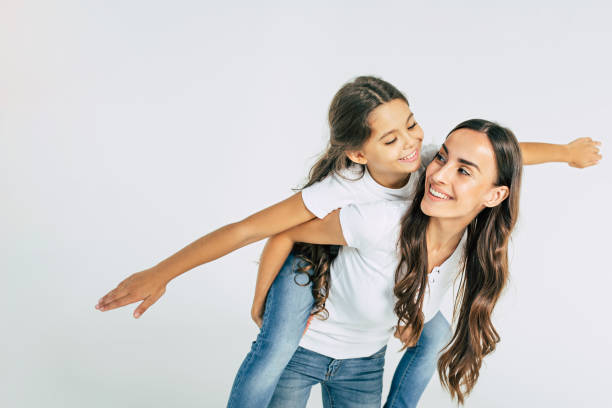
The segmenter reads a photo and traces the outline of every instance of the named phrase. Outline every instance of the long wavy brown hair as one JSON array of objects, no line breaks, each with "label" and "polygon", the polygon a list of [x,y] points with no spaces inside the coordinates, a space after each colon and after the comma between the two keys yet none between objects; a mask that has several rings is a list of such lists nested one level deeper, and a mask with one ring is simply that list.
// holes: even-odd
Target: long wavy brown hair
[{"label": "long wavy brown hair", "polygon": [[[353,162],[346,156],[346,151],[360,149],[370,136],[371,130],[368,120],[370,114],[376,107],[395,99],[400,99],[408,103],[406,97],[391,84],[381,79],[370,76],[361,76],[343,85],[333,98],[329,108],[328,119],[330,130],[330,139],[327,148],[310,170],[308,181],[302,188],[308,187],[332,174],[342,177],[342,170],[355,166],[361,167],[359,177],[364,176],[365,166]],[[314,299],[313,313],[323,319],[328,317],[325,305],[331,283],[330,268],[332,262],[338,252],[338,246],[297,243],[293,249],[293,253],[306,261],[306,266],[296,272],[308,274],[309,280],[306,285],[312,282],[312,292]]]},{"label": "long wavy brown hair", "polygon": [[[510,194],[497,206],[483,209],[467,227],[467,239],[464,249],[460,284],[452,320],[458,319],[457,326],[450,341],[443,350],[438,362],[438,370],[441,382],[461,405],[475,385],[484,356],[493,352],[500,338],[491,321],[491,314],[508,280],[508,241],[518,215],[522,165],[522,157],[518,142],[510,130],[492,122],[480,119],[473,119],[461,123],[449,133],[466,128],[485,133],[493,146],[497,167],[496,186],[507,186]],[[425,172],[423,172],[411,205],[401,222],[401,230],[398,246],[400,253],[400,262],[396,271],[394,292],[397,298],[394,310],[398,317],[398,324],[412,328],[412,342],[420,337],[424,322],[422,310],[428,274],[428,257],[425,235],[430,218],[421,211],[421,202],[425,193]]]}]

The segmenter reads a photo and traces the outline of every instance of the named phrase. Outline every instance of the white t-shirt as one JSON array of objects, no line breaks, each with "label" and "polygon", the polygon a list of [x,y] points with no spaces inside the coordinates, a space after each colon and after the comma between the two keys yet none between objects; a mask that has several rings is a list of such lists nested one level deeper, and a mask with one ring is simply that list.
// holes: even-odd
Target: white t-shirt
[{"label": "white t-shirt", "polygon": [[[331,289],[325,305],[330,317],[326,320],[314,318],[300,342],[300,346],[335,359],[366,357],[373,354],[386,344],[398,321],[393,309],[396,299],[393,293],[395,271],[399,262],[399,254],[397,248],[401,219],[410,204],[408,200],[398,201],[382,201],[366,204],[352,204],[341,209],[340,220],[344,236],[348,246],[342,247],[331,267]],[[441,266],[434,268],[430,274],[423,309],[426,321],[432,318],[438,310],[442,300],[451,287],[458,270],[465,236],[455,251]]]},{"label": "white t-shirt", "polygon": [[342,208],[351,204],[357,204],[381,201],[390,201],[405,200],[409,198],[422,172],[439,150],[439,145],[428,144],[421,148],[421,165],[418,171],[412,174],[408,182],[404,187],[397,189],[387,188],[377,183],[366,170],[360,179],[361,167],[357,165],[343,171],[341,175],[333,174],[301,191],[303,201],[307,209],[319,218],[323,218],[335,209]]}]

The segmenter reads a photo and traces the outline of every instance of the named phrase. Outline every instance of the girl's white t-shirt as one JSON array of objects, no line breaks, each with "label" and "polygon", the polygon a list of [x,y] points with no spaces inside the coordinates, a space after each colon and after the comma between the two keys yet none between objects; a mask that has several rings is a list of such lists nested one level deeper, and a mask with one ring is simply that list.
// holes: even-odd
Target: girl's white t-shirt
[{"label": "girl's white t-shirt", "polygon": [[[335,359],[366,357],[375,353],[387,343],[397,324],[397,318],[393,310],[396,300],[393,290],[395,273],[399,262],[398,242],[401,220],[410,205],[408,200],[400,201],[382,201],[365,204],[352,204],[340,209],[340,220],[344,237],[349,246],[342,247],[331,267],[331,289],[325,306],[330,316],[325,320],[314,318],[301,340],[300,346]],[[465,234],[458,247],[448,259],[430,273],[423,306],[425,321],[431,320],[437,312],[444,297],[450,290],[460,268],[461,256],[465,239]]]},{"label": "girl's white t-shirt", "polygon": [[362,175],[362,166],[356,165],[342,171],[341,175],[333,174],[301,191],[303,201],[307,209],[319,218],[323,218],[332,211],[353,204],[358,204],[382,201],[395,201],[408,199],[414,190],[415,185],[421,174],[439,150],[440,146],[429,144],[422,147],[421,152],[421,167],[411,175],[409,181],[404,187],[397,189],[387,188],[377,183],[365,168]]}]

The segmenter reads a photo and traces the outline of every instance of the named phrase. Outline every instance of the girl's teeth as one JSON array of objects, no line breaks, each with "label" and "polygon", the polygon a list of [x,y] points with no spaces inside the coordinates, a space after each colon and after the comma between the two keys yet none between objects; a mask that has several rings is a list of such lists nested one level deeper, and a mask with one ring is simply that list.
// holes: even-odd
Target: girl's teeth
[{"label": "girl's teeth", "polygon": [[411,153],[411,154],[401,158],[400,160],[410,159],[414,157],[415,157],[416,153],[417,153],[416,150]]}]

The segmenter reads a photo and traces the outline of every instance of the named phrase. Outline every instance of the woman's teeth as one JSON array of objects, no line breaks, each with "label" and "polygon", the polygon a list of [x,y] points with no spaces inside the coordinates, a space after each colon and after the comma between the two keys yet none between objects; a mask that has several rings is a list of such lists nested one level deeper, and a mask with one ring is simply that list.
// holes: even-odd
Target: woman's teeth
[{"label": "woman's teeth", "polygon": [[438,198],[444,199],[448,199],[450,197],[445,194],[438,192],[431,187],[430,186],[429,191],[433,196],[434,196]]}]

